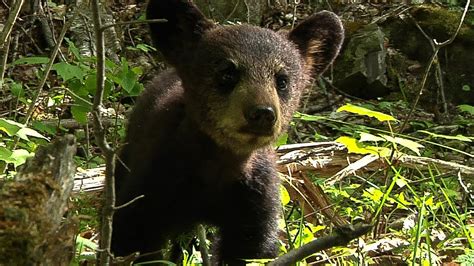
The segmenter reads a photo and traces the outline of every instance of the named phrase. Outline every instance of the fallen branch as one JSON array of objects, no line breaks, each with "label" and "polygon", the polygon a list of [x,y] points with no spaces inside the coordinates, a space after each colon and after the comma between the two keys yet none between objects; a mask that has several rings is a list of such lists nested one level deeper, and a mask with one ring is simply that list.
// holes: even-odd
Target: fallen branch
[{"label": "fallen branch", "polygon": [[[317,171],[318,176],[327,178],[326,184],[333,184],[358,171],[374,172],[387,167],[387,163],[385,159],[372,156],[353,154],[348,154],[343,145],[335,142],[321,142],[319,143],[308,143],[285,145],[278,148],[279,158],[277,167],[279,172],[286,175],[293,176],[294,173],[305,171]],[[459,173],[466,176],[474,176],[474,167],[465,165],[460,162],[458,163],[425,157],[406,155],[394,158],[393,163],[408,168],[421,170],[423,171],[433,169],[433,166],[440,171],[446,173],[452,172],[454,174]],[[75,179],[74,191],[97,191],[103,188],[103,168],[97,168],[84,171],[86,173],[78,173]]]},{"label": "fallen branch", "polygon": [[350,225],[338,228],[335,233],[317,239],[300,247],[300,248],[292,250],[276,259],[267,265],[270,266],[291,265],[315,253],[332,247],[339,246],[346,246],[350,241],[359,237],[369,232],[372,227],[371,225],[363,224],[359,224],[354,226]]}]

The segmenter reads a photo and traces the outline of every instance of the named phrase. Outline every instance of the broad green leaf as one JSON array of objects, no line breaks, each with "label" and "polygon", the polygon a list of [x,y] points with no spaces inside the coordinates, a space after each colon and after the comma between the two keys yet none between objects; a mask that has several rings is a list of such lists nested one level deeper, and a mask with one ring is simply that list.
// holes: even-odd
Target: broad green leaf
[{"label": "broad green leaf", "polygon": [[90,110],[90,108],[80,105],[73,105],[71,108],[71,112],[73,116],[74,119],[81,124],[87,124],[88,120],[88,117],[87,117]]},{"label": "broad green leaf", "polygon": [[387,121],[394,121],[398,120],[396,119],[392,116],[379,112],[375,111],[362,107],[356,106],[351,104],[347,104],[337,109],[337,112],[340,112],[345,111],[361,115],[363,115],[376,118],[377,119],[382,122]]},{"label": "broad green leaf", "polygon": [[281,202],[283,206],[286,206],[290,201],[290,196],[288,192],[284,186],[282,185],[280,185],[280,190]]},{"label": "broad green leaf", "polygon": [[28,136],[45,139],[47,140],[47,138],[35,130],[27,127],[23,127],[15,134],[22,139],[27,140],[28,140]]},{"label": "broad green leaf", "polygon": [[17,83],[15,82],[11,84],[10,89],[11,93],[16,97],[21,97],[25,95],[23,87],[21,83]]},{"label": "broad green leaf", "polygon": [[345,145],[349,152],[349,153],[364,154],[371,154],[378,155],[378,153],[372,149],[369,149],[365,147],[355,139],[350,137],[344,136],[342,136],[335,140],[335,141],[344,145]]},{"label": "broad green leaf", "polygon": [[474,115],[474,106],[465,104],[461,105],[458,105],[458,108],[463,112],[467,112],[473,115]]},{"label": "broad green leaf", "polygon": [[288,135],[287,133],[283,133],[277,140],[275,144],[276,147],[287,144],[288,139]]},{"label": "broad green leaf", "polygon": [[75,45],[69,38],[65,38],[65,39],[68,44],[68,48],[69,50],[74,56],[78,61],[82,61],[83,57],[80,54],[79,50]]},{"label": "broad green leaf", "polygon": [[52,125],[47,125],[39,121],[33,121],[32,123],[32,127],[41,132],[42,132],[53,135],[57,134],[57,131],[56,126]]},{"label": "broad green leaf", "polygon": [[387,141],[385,139],[369,133],[361,132],[360,135],[359,141],[362,142],[378,142],[383,141],[383,142]]},{"label": "broad green leaf", "polygon": [[84,83],[87,91],[89,93],[92,95],[94,95],[96,91],[97,83],[97,77],[96,73],[92,73],[87,76]]},{"label": "broad green leaf", "polygon": [[6,133],[6,134],[10,136],[14,136],[23,126],[23,125],[14,121],[2,118],[0,118],[0,131],[2,131]]},{"label": "broad green leaf", "polygon": [[75,77],[80,80],[82,80],[85,74],[82,68],[78,66],[69,64],[65,62],[60,62],[53,65],[53,68],[64,81],[67,81]]},{"label": "broad green leaf", "polygon": [[11,159],[12,153],[13,152],[4,147],[1,147],[0,145],[0,161],[5,161],[3,162],[11,163],[12,161],[12,157]]},{"label": "broad green leaf", "polygon": [[49,58],[47,57],[24,57],[16,60],[12,63],[13,65],[30,64],[45,64],[49,62]]},{"label": "broad green leaf", "polygon": [[136,82],[133,88],[130,92],[128,92],[130,96],[137,96],[142,92],[144,87],[142,86],[144,85],[138,82]]},{"label": "broad green leaf", "polygon": [[12,164],[13,163],[15,168],[25,163],[27,159],[33,156],[34,154],[35,153],[31,153],[26,150],[22,149],[18,149],[13,151],[11,156],[12,160]]},{"label": "broad green leaf", "polygon": [[452,136],[440,134],[438,134],[423,130],[421,130],[418,132],[424,133],[436,138],[442,138],[452,140],[457,140],[466,142],[470,142],[473,140],[469,137],[468,137],[461,135]]},{"label": "broad green leaf", "polygon": [[386,135],[379,135],[382,137],[386,139],[387,141],[398,144],[407,148],[411,150],[417,154],[418,155],[420,155],[420,151],[419,149],[424,147],[424,146],[414,141],[399,137],[393,137]]}]

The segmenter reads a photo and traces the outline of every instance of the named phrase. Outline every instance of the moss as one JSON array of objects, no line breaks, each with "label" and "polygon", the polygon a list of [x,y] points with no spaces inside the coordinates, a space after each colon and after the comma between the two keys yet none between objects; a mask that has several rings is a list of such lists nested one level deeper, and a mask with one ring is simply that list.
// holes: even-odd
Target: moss
[{"label": "moss", "polygon": [[[461,18],[462,10],[452,10],[435,5],[422,5],[414,8],[411,12],[412,15],[423,29],[433,38],[437,39],[439,41],[444,41],[451,37],[457,28]],[[465,42],[474,43],[474,31],[471,25],[464,22],[457,37],[458,40]],[[471,21],[474,19],[474,15],[472,13],[468,13],[466,20]]]},{"label": "moss", "polygon": [[48,215],[43,208],[42,203],[46,201],[48,197],[50,189],[55,187],[54,183],[50,177],[35,177],[37,176],[16,182],[9,182],[4,186],[0,192],[0,199],[2,203],[0,207],[0,262],[12,265],[31,265],[37,262],[38,258],[34,255],[39,243],[42,243],[43,233],[49,228]]}]

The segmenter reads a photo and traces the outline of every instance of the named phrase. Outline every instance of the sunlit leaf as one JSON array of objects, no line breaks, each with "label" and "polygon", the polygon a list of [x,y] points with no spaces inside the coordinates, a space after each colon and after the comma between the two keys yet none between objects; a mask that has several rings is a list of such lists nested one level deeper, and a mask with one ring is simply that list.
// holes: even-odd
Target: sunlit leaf
[{"label": "sunlit leaf", "polygon": [[424,146],[414,141],[407,139],[399,137],[393,137],[386,135],[379,135],[381,136],[387,140],[387,141],[398,144],[409,149],[414,152],[418,155],[420,155],[420,148],[423,148]]},{"label": "sunlit leaf", "polygon": [[381,147],[371,146],[369,145],[365,146],[361,143],[355,139],[350,137],[344,136],[342,136],[335,140],[337,142],[342,144],[346,146],[346,147],[350,153],[363,154],[370,154],[377,155],[381,157],[385,157],[390,156],[391,152],[391,149],[385,147]]},{"label": "sunlit leaf", "polygon": [[385,141],[385,139],[375,135],[368,133],[363,132],[359,134],[361,135],[360,136],[359,141],[362,142],[376,142]]},{"label": "sunlit leaf", "polygon": [[362,107],[356,106],[351,104],[347,104],[337,109],[337,112],[340,112],[345,111],[361,115],[363,115],[376,118],[377,119],[382,122],[385,121],[396,121],[396,120],[393,116],[382,113],[381,112],[373,111],[369,109]]},{"label": "sunlit leaf", "polygon": [[281,201],[282,205],[285,206],[290,202],[290,196],[288,192],[284,186],[282,185],[280,185],[280,189]]},{"label": "sunlit leaf", "polygon": [[433,196],[429,196],[425,201],[425,205],[432,207],[434,203]]},{"label": "sunlit leaf", "polygon": [[398,187],[402,188],[404,187],[408,184],[406,180],[404,179],[406,178],[400,177],[398,178],[397,178],[395,182]]},{"label": "sunlit leaf", "polygon": [[380,190],[375,188],[370,188],[365,190],[364,189],[363,196],[370,199],[375,202],[380,202],[380,201],[382,198],[384,193]]},{"label": "sunlit leaf", "polygon": [[468,137],[461,135],[452,136],[446,135],[438,134],[423,130],[418,131],[418,132],[427,134],[435,138],[440,138],[452,140],[457,140],[466,142],[470,142],[473,140],[469,137]]},{"label": "sunlit leaf", "polygon": [[400,192],[397,197],[398,205],[397,203],[397,208],[400,209],[407,209],[407,207],[405,207],[411,205],[411,203],[406,200],[403,192]]},{"label": "sunlit leaf", "polygon": [[283,133],[277,140],[275,144],[276,147],[287,144],[288,139],[288,135],[287,133]]},{"label": "sunlit leaf", "polygon": [[26,150],[22,149],[18,149],[13,151],[11,156],[12,160],[13,165],[14,163],[15,168],[20,165],[24,164],[28,158],[32,157],[34,154],[35,153],[31,153]]},{"label": "sunlit leaf", "polygon": [[474,115],[474,106],[465,104],[461,105],[458,105],[458,108],[463,112],[467,112],[473,115]]},{"label": "sunlit leaf", "polygon": [[21,138],[21,139],[28,140],[28,136],[45,139],[47,140],[47,138],[35,130],[30,128],[24,127],[23,126],[16,134],[17,136]]}]

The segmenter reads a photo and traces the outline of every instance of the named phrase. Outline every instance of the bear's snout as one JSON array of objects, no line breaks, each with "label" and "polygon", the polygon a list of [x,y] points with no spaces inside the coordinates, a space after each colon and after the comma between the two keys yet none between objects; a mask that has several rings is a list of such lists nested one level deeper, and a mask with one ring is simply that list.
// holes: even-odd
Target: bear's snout
[{"label": "bear's snout", "polygon": [[259,135],[273,135],[274,128],[277,118],[274,108],[270,106],[260,105],[256,105],[258,106],[253,106],[247,109],[244,113],[245,118],[247,122],[245,129],[248,133]]}]

